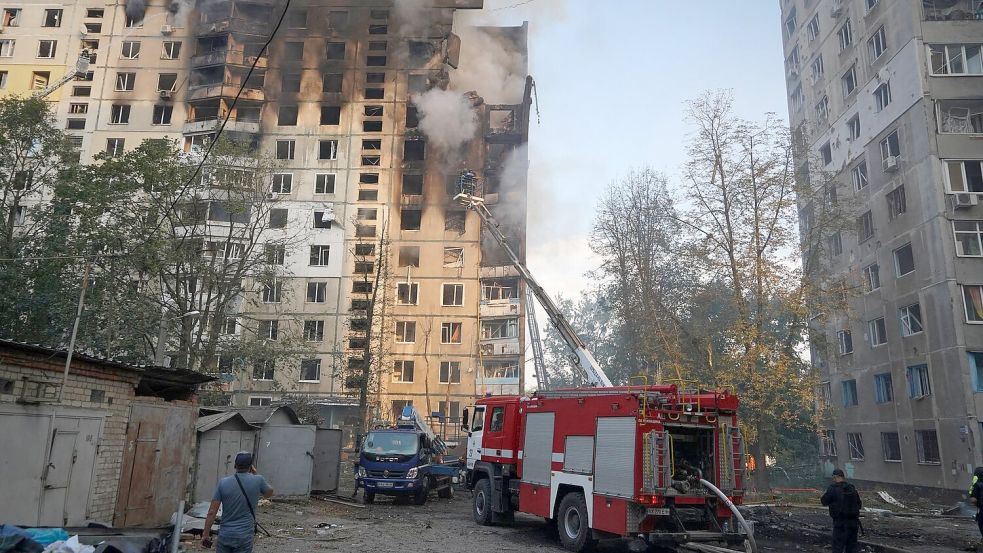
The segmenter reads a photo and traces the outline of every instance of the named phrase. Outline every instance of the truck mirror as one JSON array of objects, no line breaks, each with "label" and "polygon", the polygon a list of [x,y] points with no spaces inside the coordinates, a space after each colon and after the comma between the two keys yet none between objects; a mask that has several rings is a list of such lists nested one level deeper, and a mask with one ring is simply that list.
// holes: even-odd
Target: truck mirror
[{"label": "truck mirror", "polygon": [[468,432],[469,430],[469,408],[464,408],[461,423],[461,427],[463,431]]}]

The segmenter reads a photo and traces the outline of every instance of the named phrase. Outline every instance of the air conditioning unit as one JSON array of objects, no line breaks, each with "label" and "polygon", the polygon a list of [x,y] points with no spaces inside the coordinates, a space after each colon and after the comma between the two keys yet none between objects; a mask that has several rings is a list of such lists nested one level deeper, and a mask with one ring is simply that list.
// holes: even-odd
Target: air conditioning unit
[{"label": "air conditioning unit", "polygon": [[174,94],[174,90],[159,90],[159,95],[161,99],[167,100],[172,98]]},{"label": "air conditioning unit", "polygon": [[890,156],[883,160],[883,168],[885,172],[893,172],[897,170],[900,161],[898,156]]},{"label": "air conditioning unit", "polygon": [[164,35],[170,35],[174,32],[174,28],[172,25],[166,24],[161,26],[161,33]]},{"label": "air conditioning unit", "polygon": [[978,195],[969,193],[957,193],[952,196],[952,205],[954,209],[966,209],[977,206],[979,202],[979,198]]}]

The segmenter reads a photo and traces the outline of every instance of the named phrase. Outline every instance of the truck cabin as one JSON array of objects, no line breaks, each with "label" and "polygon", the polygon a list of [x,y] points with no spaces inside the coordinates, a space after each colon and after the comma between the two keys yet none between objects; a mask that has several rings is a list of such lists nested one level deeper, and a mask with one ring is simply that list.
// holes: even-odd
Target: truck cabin
[{"label": "truck cabin", "polygon": [[381,430],[377,429],[370,432],[364,439],[361,454],[364,459],[371,462],[407,463],[413,460],[418,454],[428,458],[431,453],[431,446],[426,436],[419,432],[411,430],[393,429]]}]

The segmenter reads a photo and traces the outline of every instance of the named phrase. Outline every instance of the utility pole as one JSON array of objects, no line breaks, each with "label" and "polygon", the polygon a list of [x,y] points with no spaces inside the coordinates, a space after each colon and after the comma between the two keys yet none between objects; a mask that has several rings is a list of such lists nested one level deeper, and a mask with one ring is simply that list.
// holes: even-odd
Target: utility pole
[{"label": "utility pole", "polygon": [[79,326],[84,307],[85,294],[87,290],[92,261],[87,258],[85,265],[76,315],[70,337],[61,387],[59,391],[58,402],[60,404],[63,398],[64,390],[67,384]]}]

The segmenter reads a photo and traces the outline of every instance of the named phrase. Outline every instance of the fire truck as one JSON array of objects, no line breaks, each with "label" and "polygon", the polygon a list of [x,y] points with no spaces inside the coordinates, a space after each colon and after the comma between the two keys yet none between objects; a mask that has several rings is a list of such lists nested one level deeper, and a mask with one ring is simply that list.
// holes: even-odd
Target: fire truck
[{"label": "fire truck", "polygon": [[630,549],[641,551],[651,546],[671,547],[687,545],[706,551],[724,551],[714,543],[744,546],[745,551],[757,551],[752,534],[736,507],[743,501],[743,443],[737,420],[738,398],[727,391],[640,382],[636,385],[614,387],[567,320],[512,250],[477,191],[473,174],[462,173],[457,200],[478,214],[485,227],[508,254],[513,265],[570,348],[588,387],[538,391],[528,396],[501,396],[481,398],[462,418],[467,435],[466,481],[473,494],[473,517],[479,525],[509,524],[519,512],[542,517],[555,529],[564,548],[578,553],[592,549],[598,539],[612,537],[631,538]]}]

